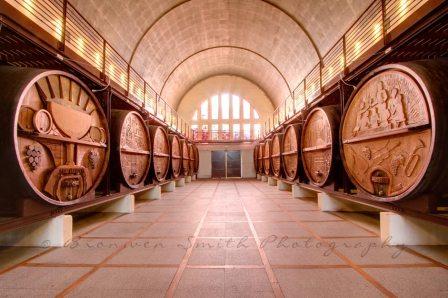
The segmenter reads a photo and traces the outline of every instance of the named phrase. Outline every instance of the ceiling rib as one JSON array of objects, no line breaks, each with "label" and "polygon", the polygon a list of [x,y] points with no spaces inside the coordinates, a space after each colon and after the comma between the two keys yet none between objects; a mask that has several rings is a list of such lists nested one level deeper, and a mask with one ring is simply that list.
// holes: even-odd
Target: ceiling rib
[{"label": "ceiling rib", "polygon": [[[320,51],[311,35],[301,22],[290,13],[284,9],[269,0],[257,0],[263,2],[280,11],[293,21],[301,30],[305,34],[307,38],[310,42],[320,61],[322,61],[322,57]],[[167,10],[152,22],[140,37],[135,46],[133,50],[129,61],[129,65],[132,65],[132,62],[135,56],[136,52],[144,38],[155,25],[163,18],[172,11],[181,6],[194,0],[185,0],[175,5]]]},{"label": "ceiling rib", "polygon": [[188,60],[195,56],[199,54],[207,51],[225,48],[228,48],[240,50],[249,52],[264,60],[270,64],[282,78],[286,85],[288,89],[289,94],[292,95],[292,91],[290,86],[288,82],[282,73],[275,64],[274,64],[268,59],[262,55],[253,50],[242,47],[232,46],[224,45],[226,46],[216,46],[203,49],[192,54],[187,57],[178,63],[171,71],[164,81],[159,93],[162,96],[164,88],[165,88],[166,84],[174,72],[184,63]]}]

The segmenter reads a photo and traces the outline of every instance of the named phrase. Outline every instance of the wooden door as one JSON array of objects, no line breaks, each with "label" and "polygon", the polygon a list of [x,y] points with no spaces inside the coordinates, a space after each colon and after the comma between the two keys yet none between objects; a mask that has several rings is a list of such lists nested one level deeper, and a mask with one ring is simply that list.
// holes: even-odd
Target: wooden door
[{"label": "wooden door", "polygon": [[227,151],[226,165],[227,171],[227,177],[241,177],[241,151],[237,150],[233,151]]},{"label": "wooden door", "polygon": [[226,176],[226,155],[225,151],[212,151],[211,162],[212,160],[212,178],[225,178]]}]

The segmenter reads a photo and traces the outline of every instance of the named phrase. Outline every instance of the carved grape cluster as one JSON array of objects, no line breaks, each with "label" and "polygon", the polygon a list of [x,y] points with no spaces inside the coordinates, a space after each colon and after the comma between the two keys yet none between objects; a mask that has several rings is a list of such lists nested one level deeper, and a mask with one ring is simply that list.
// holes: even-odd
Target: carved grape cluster
[{"label": "carved grape cluster", "polygon": [[404,161],[405,159],[403,155],[399,154],[399,155],[394,156],[391,161],[391,170],[393,175],[396,176],[398,173],[398,169],[400,165],[404,164]]},{"label": "carved grape cluster", "polygon": [[40,146],[36,145],[28,145],[26,149],[26,155],[28,163],[32,171],[34,171],[40,166],[42,155],[42,150],[43,150]]},{"label": "carved grape cluster", "polygon": [[95,169],[97,164],[98,164],[99,159],[99,155],[98,152],[91,150],[88,155],[88,159],[89,165],[91,169]]},{"label": "carved grape cluster", "polygon": [[362,154],[366,159],[370,160],[372,155],[370,148],[366,147],[363,147],[362,150]]}]

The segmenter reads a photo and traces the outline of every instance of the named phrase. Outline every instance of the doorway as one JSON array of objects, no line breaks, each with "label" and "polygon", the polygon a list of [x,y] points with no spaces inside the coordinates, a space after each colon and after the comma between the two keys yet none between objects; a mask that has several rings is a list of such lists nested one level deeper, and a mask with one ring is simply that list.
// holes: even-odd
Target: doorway
[{"label": "doorway", "polygon": [[212,157],[211,155],[212,163],[212,178],[241,178],[241,151],[237,150],[228,151],[224,151],[212,151]]}]

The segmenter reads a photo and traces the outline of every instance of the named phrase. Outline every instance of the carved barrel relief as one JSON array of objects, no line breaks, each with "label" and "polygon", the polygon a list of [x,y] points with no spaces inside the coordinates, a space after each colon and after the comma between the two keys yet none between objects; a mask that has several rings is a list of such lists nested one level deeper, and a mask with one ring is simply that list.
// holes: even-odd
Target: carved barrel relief
[{"label": "carved barrel relief", "polygon": [[271,139],[267,139],[265,143],[263,155],[263,165],[264,171],[266,175],[269,175],[271,171],[271,151],[272,141]]},{"label": "carved barrel relief", "polygon": [[295,180],[297,176],[299,157],[300,148],[299,147],[299,138],[302,138],[298,134],[299,130],[297,129],[295,125],[291,125],[286,128],[282,144],[282,152],[284,169],[286,177],[290,180]]},{"label": "carved barrel relief", "polygon": [[282,152],[281,147],[281,143],[283,138],[283,134],[282,133],[279,133],[275,134],[272,140],[272,153],[271,157],[272,165],[272,170],[273,174],[277,177],[279,177],[281,173],[281,156]]},{"label": "carved barrel relief", "polygon": [[171,146],[171,161],[172,175],[175,179],[176,178],[180,175],[181,167],[181,158],[182,160],[181,153],[182,148],[181,146],[179,138],[175,135],[169,135],[170,142]]},{"label": "carved barrel relief", "polygon": [[151,126],[152,141],[153,151],[153,157],[152,161],[155,178],[159,181],[163,181],[165,178],[168,172],[170,160],[170,147],[168,137],[166,132],[159,126]]},{"label": "carved barrel relief", "polygon": [[257,160],[258,166],[258,173],[262,174],[263,172],[263,160],[264,148],[265,144],[264,143],[260,143],[258,149]]},{"label": "carved barrel relief", "polygon": [[305,124],[303,133],[302,144],[302,157],[306,173],[311,182],[321,186],[327,181],[330,173],[332,160],[333,140],[332,129],[327,114],[321,109],[316,109],[309,115]]},{"label": "carved barrel relief", "polygon": [[393,197],[404,193],[415,185],[425,170],[425,166],[430,157],[431,137],[430,121],[425,97],[414,80],[405,73],[393,70],[388,70],[377,75],[364,83],[354,96],[347,110],[342,127],[342,134],[343,152],[347,170],[357,184],[370,194],[380,197]]},{"label": "carved barrel relief", "polygon": [[120,160],[121,170],[126,183],[131,187],[136,186],[144,182],[144,180],[148,171],[150,160],[150,151],[149,136],[143,120],[136,112],[129,112],[124,119],[121,130],[120,139]]},{"label": "carved barrel relief", "polygon": [[45,76],[34,83],[25,95],[19,111],[17,127],[18,151],[21,158],[22,169],[36,191],[41,193],[49,202],[68,202],[77,200],[89,192],[98,181],[105,168],[107,153],[107,129],[104,116],[100,110],[101,108],[91,94],[74,79],[65,75],[54,74]]}]

